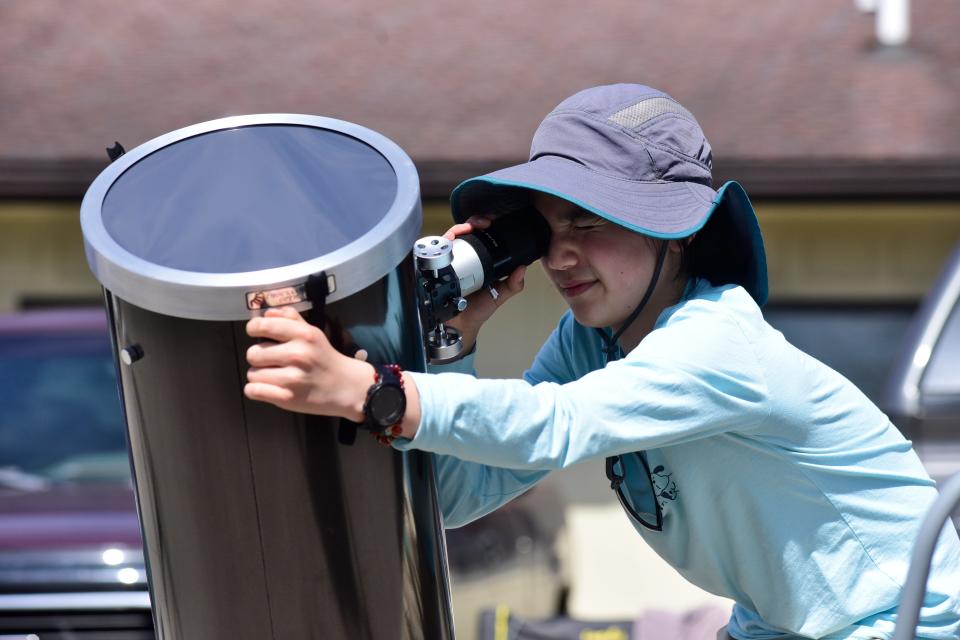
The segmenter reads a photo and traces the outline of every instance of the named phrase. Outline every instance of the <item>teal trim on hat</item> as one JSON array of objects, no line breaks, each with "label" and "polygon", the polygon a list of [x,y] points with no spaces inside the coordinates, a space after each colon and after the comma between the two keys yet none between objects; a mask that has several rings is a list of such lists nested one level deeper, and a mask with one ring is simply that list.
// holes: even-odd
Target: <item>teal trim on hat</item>
[{"label": "teal trim on hat", "polygon": [[[728,222],[730,226],[723,231],[735,233],[734,241],[739,245],[732,255],[715,257],[716,263],[705,266],[704,276],[711,280],[742,285],[761,307],[768,299],[767,269],[764,244],[757,217],[749,198],[741,185],[733,181],[726,182],[716,194],[709,209],[695,224],[678,232],[666,233],[638,226],[623,220],[576,198],[555,190],[528,183],[481,176],[462,181],[452,192],[450,199],[454,220],[462,223],[465,219],[460,210],[460,194],[467,185],[481,183],[497,186],[522,188],[549,194],[566,200],[583,209],[632,231],[660,239],[677,239],[687,237],[702,230],[706,233],[711,233]],[[737,265],[735,257],[748,254],[750,258]],[[718,217],[715,225],[706,226],[716,213]],[[721,216],[728,216],[726,221],[721,220]]]}]

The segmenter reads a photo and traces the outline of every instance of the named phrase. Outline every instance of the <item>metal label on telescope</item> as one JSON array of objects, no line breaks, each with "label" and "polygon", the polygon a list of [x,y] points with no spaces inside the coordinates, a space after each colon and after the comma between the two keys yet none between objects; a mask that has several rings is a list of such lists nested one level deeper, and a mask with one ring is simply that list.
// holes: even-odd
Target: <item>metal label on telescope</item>
[{"label": "metal label on telescope", "polygon": [[[250,292],[246,293],[247,307],[251,310],[257,310],[292,305],[308,301],[305,282],[297,285],[268,290]],[[336,281],[333,275],[327,275],[328,293],[333,293],[336,289]]]}]

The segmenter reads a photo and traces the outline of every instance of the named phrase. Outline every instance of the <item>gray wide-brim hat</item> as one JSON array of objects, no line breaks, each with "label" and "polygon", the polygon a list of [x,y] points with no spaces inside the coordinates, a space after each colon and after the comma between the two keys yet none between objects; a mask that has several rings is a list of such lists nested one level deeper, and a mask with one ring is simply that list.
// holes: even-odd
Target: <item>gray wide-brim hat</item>
[{"label": "gray wide-brim hat", "polygon": [[464,181],[451,192],[453,218],[459,223],[474,215],[532,211],[529,189],[551,194],[635,232],[662,239],[679,239],[695,234],[692,273],[716,284],[741,284],[761,307],[768,296],[765,250],[756,214],[744,189],[737,182],[727,182],[717,191],[712,188],[712,150],[694,116],[668,95],[644,85],[620,84],[587,89],[565,100],[546,117],[534,135],[528,162]]}]

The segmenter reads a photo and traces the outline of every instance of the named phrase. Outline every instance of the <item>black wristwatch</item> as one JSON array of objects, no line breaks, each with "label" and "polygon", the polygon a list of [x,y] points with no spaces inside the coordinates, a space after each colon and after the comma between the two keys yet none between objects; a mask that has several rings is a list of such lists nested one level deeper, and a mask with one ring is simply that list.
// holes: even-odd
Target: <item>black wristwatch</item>
[{"label": "black wristwatch", "polygon": [[394,435],[389,430],[402,421],[406,407],[406,398],[403,386],[402,371],[398,365],[373,365],[376,371],[373,385],[368,389],[363,409],[365,416],[365,427],[377,433],[385,433],[385,435]]}]

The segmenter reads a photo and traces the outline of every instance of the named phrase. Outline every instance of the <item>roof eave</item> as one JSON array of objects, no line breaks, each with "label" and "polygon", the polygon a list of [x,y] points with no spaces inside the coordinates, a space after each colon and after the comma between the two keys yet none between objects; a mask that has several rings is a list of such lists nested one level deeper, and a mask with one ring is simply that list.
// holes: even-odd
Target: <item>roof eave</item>
[{"label": "roof eave", "polygon": [[[753,198],[777,199],[868,198],[960,198],[960,156],[953,158],[864,160],[827,158],[798,159],[730,158],[714,163],[714,184],[719,185],[728,180],[738,180]],[[80,199],[107,162],[90,159],[22,159],[0,158],[0,199]],[[456,185],[465,179],[518,163],[521,159],[495,160],[421,159],[415,160],[421,181],[423,199],[445,199]]]}]

